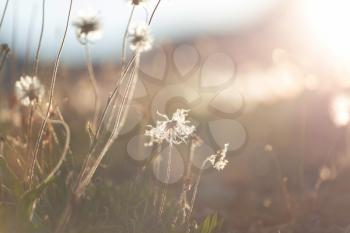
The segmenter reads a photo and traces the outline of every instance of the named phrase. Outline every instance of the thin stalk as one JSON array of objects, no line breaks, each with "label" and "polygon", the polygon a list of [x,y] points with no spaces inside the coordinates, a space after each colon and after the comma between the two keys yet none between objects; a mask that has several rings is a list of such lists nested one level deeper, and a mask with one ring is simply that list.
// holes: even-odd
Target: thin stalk
[{"label": "thin stalk", "polygon": [[167,171],[166,175],[165,186],[162,193],[161,202],[159,208],[158,217],[160,221],[160,219],[163,213],[166,200],[167,192],[167,187],[170,179],[171,169],[171,156],[173,144],[169,144],[169,148],[167,164]]},{"label": "thin stalk", "polygon": [[284,192],[284,188],[283,188],[285,184],[283,175],[281,165],[278,157],[273,153],[274,154],[271,154],[278,176],[278,181],[280,185],[280,191],[282,195],[285,199],[286,202],[287,200],[287,199]]},{"label": "thin stalk", "polygon": [[[77,188],[79,195],[84,191],[86,186],[90,183],[91,179],[104,156],[109,149],[112,144],[117,136],[119,135],[120,129],[126,118],[128,111],[130,102],[135,89],[137,79],[137,75],[131,75],[126,88],[125,92],[123,93],[121,102],[117,114],[116,122],[112,131],[106,143],[103,147],[101,152],[98,156],[96,161],[95,161],[85,177],[86,178],[82,177],[82,181],[80,183]],[[139,62],[139,53],[136,57],[135,66],[135,70],[138,70]],[[91,154],[93,154],[93,150]]]},{"label": "thin stalk", "polygon": [[8,44],[3,44],[2,46],[1,44],[1,49],[0,56],[1,54],[0,59],[1,57],[0,66],[0,71],[1,71],[6,60],[8,53],[9,55],[10,50],[7,45]]},{"label": "thin stalk", "polygon": [[[1,159],[4,158],[4,138],[3,140],[2,136],[0,136],[0,157]],[[3,175],[1,170],[0,173],[0,200],[3,200],[2,195],[3,197],[2,189],[3,191],[2,185],[3,187]]]},{"label": "thin stalk", "polygon": [[193,192],[191,201],[190,206],[189,212],[187,216],[187,219],[188,221],[193,211],[193,209],[197,194],[200,181],[203,170],[205,166],[208,161],[208,159],[207,159],[205,160],[204,160],[200,168],[200,171],[197,177]]},{"label": "thin stalk", "polygon": [[[154,197],[153,202],[153,206],[156,206],[158,201],[158,197],[160,193],[160,190],[159,185],[156,185],[155,188],[155,190],[156,188]],[[157,144],[157,157],[160,157],[161,149],[161,145],[159,144]],[[157,171],[159,175],[160,172],[160,167],[158,162]]]},{"label": "thin stalk", "polygon": [[29,158],[31,153],[32,148],[31,143],[32,126],[33,120],[34,106],[31,106],[29,112],[27,126],[27,158]]},{"label": "thin stalk", "polygon": [[8,6],[9,0],[6,0],[5,6],[3,11],[2,14],[0,24],[0,29],[1,29],[4,19]]},{"label": "thin stalk", "polygon": [[0,137],[0,157],[3,156],[4,156],[4,139],[1,135]]},{"label": "thin stalk", "polygon": [[57,57],[55,63],[52,77],[51,82],[49,94],[49,99],[47,111],[44,119],[42,123],[39,131],[39,135],[37,139],[34,152],[30,170],[29,173],[29,185],[31,188],[34,172],[35,162],[37,157],[42,139],[50,114],[50,110],[52,106],[53,102],[53,98],[55,87],[57,75],[58,68],[62,51],[63,47],[66,37],[68,29],[71,12],[73,0],[70,0],[70,2],[68,14],[64,33],[62,40]]},{"label": "thin stalk", "polygon": [[148,25],[150,25],[155,15],[155,13],[159,6],[161,2],[161,0],[158,0],[158,1],[152,13],[148,22]]},{"label": "thin stalk", "polygon": [[95,132],[93,133],[96,133],[96,128],[95,128],[97,123],[99,110],[100,108],[100,102],[98,86],[96,80],[94,71],[92,63],[90,51],[89,47],[87,43],[85,43],[84,47],[85,49],[86,63],[89,75],[89,80],[93,90],[94,96],[94,114],[92,124],[93,127],[92,127]]},{"label": "thin stalk", "polygon": [[27,142],[29,145],[30,141],[30,137],[32,132],[32,127],[33,115],[35,106],[30,106],[29,111],[28,117],[27,120]]},{"label": "thin stalk", "polygon": [[111,107],[113,107],[112,110],[112,111],[117,107],[114,103],[113,101],[121,87],[122,83],[126,77],[128,72],[129,72],[133,65],[136,57],[134,56],[130,62],[129,63],[126,69],[119,80],[117,82],[115,87],[113,91],[108,98],[107,104],[106,105],[99,120],[99,124],[98,124],[94,140],[95,145],[97,140],[97,139],[101,132],[103,123],[104,123],[105,119],[106,116],[107,118],[107,113],[108,113]]},{"label": "thin stalk", "polygon": [[[91,147],[86,160],[85,161],[82,169],[78,179],[78,183],[81,183],[85,173],[88,172],[90,164],[89,163],[91,162],[93,154],[93,150],[98,146],[98,136],[103,136],[101,132],[102,126],[103,122],[104,124],[104,120],[108,120],[107,127],[108,129],[110,125],[110,123],[113,119],[114,113],[113,115],[114,111],[118,107],[118,103],[117,99],[113,99],[119,96],[116,95],[117,91],[121,88],[122,84],[121,82],[117,83],[119,84],[109,98],[108,102],[109,101],[104,110],[102,115],[98,126],[97,129],[92,147]],[[127,84],[122,100],[121,107],[118,109],[120,114],[124,109],[125,96],[128,95],[129,91],[129,87],[132,83],[133,75],[131,75],[129,79],[128,81],[127,79]],[[110,113],[110,119],[105,119],[106,116],[107,118],[107,112],[111,106],[113,108],[112,109]],[[122,78],[121,81],[123,81],[126,77],[127,73],[124,73]],[[112,132],[110,136],[113,136],[115,130],[115,126],[113,126],[113,128]],[[119,124],[118,119],[119,115],[117,113],[117,124]],[[132,65],[128,66],[128,70],[132,67],[130,66]],[[111,105],[109,103],[111,103],[114,102],[114,103],[115,104]],[[133,74],[133,69],[132,72]]]},{"label": "thin stalk", "polygon": [[4,164],[6,168],[17,181],[20,182],[21,179],[20,179],[8,163],[6,157],[5,159],[4,150],[5,144],[11,149],[15,151],[15,150],[11,145],[6,138],[0,137],[0,159],[3,160]]},{"label": "thin stalk", "polygon": [[[116,116],[115,125],[114,123],[113,130],[105,143],[101,138],[103,136],[101,132],[102,126],[103,125],[111,107],[112,109],[110,117],[114,117],[114,111],[118,102],[116,96],[127,73],[135,62],[136,75],[138,73],[139,59],[140,54],[136,53],[129,62],[126,70],[122,73],[121,77],[117,82],[115,88],[109,98],[101,116],[92,146],[91,146],[77,181],[75,189],[72,193],[69,201],[60,220],[60,222],[56,229],[55,233],[63,232],[72,214],[72,210],[74,203],[78,200],[85,190],[86,186],[90,183],[91,179],[100,163],[119,133],[121,122],[124,122],[128,111],[128,104],[125,103],[130,100],[133,94],[137,79],[132,77],[128,81],[126,89],[122,97]],[[161,0],[160,0],[154,9],[152,15],[154,15],[158,7]],[[91,161],[94,155],[98,155],[95,161]],[[153,17],[149,20],[148,25],[152,22]],[[92,162],[92,168],[89,167]]]},{"label": "thin stalk", "polygon": [[85,160],[79,175],[78,176],[78,180],[77,184],[81,181],[83,176],[87,171],[89,167],[89,163],[93,154],[93,150],[98,146],[98,140],[102,133],[101,133],[103,122],[104,124],[105,117],[107,117],[107,113],[109,112],[110,107],[113,107],[112,111],[117,107],[116,104],[112,104],[114,99],[122,84],[122,82],[126,76],[127,73],[132,66],[132,65],[134,61],[134,60],[130,61],[126,70],[123,75],[118,81],[114,90],[109,97],[106,105],[103,111],[96,130],[92,144],[89,151],[86,159]]},{"label": "thin stalk", "polygon": [[[69,201],[61,217],[60,222],[56,228],[55,233],[59,233],[64,232],[65,228],[68,223],[70,218],[72,215],[73,206],[77,203],[87,187],[106,153],[107,152],[117,136],[118,136],[121,124],[125,120],[128,110],[129,105],[128,102],[130,102],[134,91],[137,79],[137,74],[139,62],[139,55],[136,55],[135,64],[136,76],[133,72],[129,79],[125,90],[122,96],[121,102],[119,106],[118,111],[116,114],[116,122],[110,135],[109,135],[106,143],[103,143],[102,147],[99,147],[98,140],[96,140],[90,149],[81,171],[79,175],[78,180],[74,189],[69,199]],[[114,99],[112,93],[112,97],[107,104],[105,111],[110,106],[109,104]],[[97,158],[95,160],[92,156],[97,154]],[[113,111],[111,117],[113,117]],[[117,100],[114,101],[118,102]]]},{"label": "thin stalk", "polygon": [[46,0],[43,0],[42,3],[42,17],[41,28],[39,40],[38,45],[36,52],[34,65],[33,70],[34,77],[38,75],[39,59],[40,52],[42,41],[44,31],[45,23],[45,6]]},{"label": "thin stalk", "polygon": [[[191,176],[192,167],[192,163],[194,155],[195,150],[198,145],[198,143],[194,142],[194,138],[191,142],[190,152],[188,161],[187,162],[187,166],[186,173],[183,179],[182,190],[179,200],[180,210],[178,211],[182,211],[182,215],[179,217],[182,217],[181,224],[185,223],[186,217],[187,197],[187,192],[188,192],[190,188],[189,188]],[[177,216],[176,219],[177,221],[177,218],[180,216]],[[180,215],[180,213],[177,214]]]},{"label": "thin stalk", "polygon": [[134,5],[133,4],[132,8],[127,24],[126,30],[125,30],[123,38],[122,54],[121,57],[121,70],[123,73],[125,62],[126,56],[126,52],[127,38],[130,27],[130,26],[135,9],[136,6]]},{"label": "thin stalk", "polygon": [[20,73],[25,73],[27,72],[28,62],[30,60],[29,57],[31,49],[33,37],[33,27],[37,14],[37,7],[36,5],[32,8],[31,13],[30,20],[28,26],[27,34],[26,39],[25,53],[24,60],[24,64],[23,69],[25,70]]},{"label": "thin stalk", "polygon": [[[51,181],[53,177],[55,177],[62,165],[65,160],[67,155],[69,151],[69,146],[71,138],[70,128],[69,127],[67,123],[65,122],[63,117],[59,111],[58,112],[59,119],[58,120],[48,119],[47,121],[51,124],[56,124],[60,125],[64,128],[65,132],[65,136],[66,136],[64,145],[61,156],[60,156],[59,160],[55,166],[50,173],[46,176],[44,180],[37,185],[36,184],[35,188],[29,190],[22,195],[22,199],[26,197],[32,193],[37,191],[40,190]],[[45,117],[38,113],[38,114],[43,120]]]},{"label": "thin stalk", "polygon": [[[99,121],[99,126],[97,127],[97,131],[95,137],[95,142],[98,136],[105,118],[109,109],[112,105],[113,101],[112,101],[119,89],[121,84],[123,81],[127,73],[134,63],[136,58],[136,53],[131,59],[128,64],[126,69],[125,70],[122,74],[120,79],[117,82],[115,88],[109,97],[106,105]],[[148,21],[148,25],[150,25],[152,23],[155,13],[157,10],[160,4],[161,0],[159,0],[157,4],[153,10],[150,18]]]},{"label": "thin stalk", "polygon": [[19,9],[17,6],[18,2],[17,0],[13,0],[12,3],[12,24],[11,43],[11,50],[13,51],[11,54],[11,70],[10,81],[10,85],[13,86],[15,81],[17,78],[17,72],[18,74],[17,65],[17,56],[15,52],[16,51],[17,43],[17,30],[18,22],[17,24],[18,16],[17,18],[18,10]]}]

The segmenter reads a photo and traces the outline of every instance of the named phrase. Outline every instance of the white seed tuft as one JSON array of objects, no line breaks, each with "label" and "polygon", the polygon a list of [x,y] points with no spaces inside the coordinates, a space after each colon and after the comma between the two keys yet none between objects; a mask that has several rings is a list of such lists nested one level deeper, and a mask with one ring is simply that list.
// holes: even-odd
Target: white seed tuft
[{"label": "white seed tuft", "polygon": [[98,11],[92,8],[88,8],[78,12],[78,16],[73,20],[73,26],[75,26],[77,39],[78,39],[80,43],[85,44],[90,42],[92,43],[102,38],[102,33],[101,24],[99,16]]},{"label": "white seed tuft", "polygon": [[41,102],[45,92],[44,87],[40,82],[36,76],[32,77],[28,76],[22,76],[15,84],[15,94],[17,98],[23,106],[29,106]]},{"label": "white seed tuft", "polygon": [[151,137],[149,143],[144,144],[147,146],[151,146],[155,143],[161,143],[165,140],[170,144],[176,144],[187,143],[188,138],[193,134],[195,130],[195,126],[189,125],[190,121],[186,120],[189,110],[181,109],[177,109],[175,113],[173,113],[171,120],[165,115],[157,113],[166,120],[161,121],[157,121],[156,126],[147,126],[150,128],[145,132],[145,136]]}]

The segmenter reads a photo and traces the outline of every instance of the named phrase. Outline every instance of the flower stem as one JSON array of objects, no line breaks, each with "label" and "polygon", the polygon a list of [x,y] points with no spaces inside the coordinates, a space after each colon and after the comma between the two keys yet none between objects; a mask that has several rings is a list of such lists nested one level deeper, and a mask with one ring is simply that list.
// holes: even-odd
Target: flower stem
[{"label": "flower stem", "polygon": [[[153,202],[153,206],[156,206],[158,202],[158,198],[160,193],[160,189],[159,185],[155,185],[155,193]],[[156,155],[156,159],[160,157],[161,149],[161,145],[159,144],[157,144],[156,151],[157,151]],[[158,162],[156,169],[157,169],[157,173],[159,174],[160,172],[160,167]]]},{"label": "flower stem", "polygon": [[202,164],[200,170],[200,171],[197,177],[193,192],[191,201],[190,206],[189,212],[187,216],[187,221],[189,221],[189,217],[190,218],[193,211],[193,209],[197,194],[200,181],[203,170],[205,166],[208,161],[208,159],[205,159]]},{"label": "flower stem", "polygon": [[[63,149],[60,157],[59,160],[55,166],[50,173],[46,176],[44,180],[37,185],[32,189],[28,190],[25,194],[22,195],[22,199],[29,195],[37,190],[39,190],[47,184],[57,173],[61,167],[66,158],[67,153],[68,155],[69,149],[69,145],[71,137],[69,125],[64,121],[64,119],[62,115],[59,110],[58,113],[59,119],[55,120],[51,119],[47,119],[50,124],[56,124],[60,125],[64,128],[65,132],[65,141]],[[38,113],[39,117],[43,119],[45,117]]]},{"label": "flower stem", "polygon": [[[78,183],[76,191],[78,197],[83,193],[87,185],[90,183],[91,179],[104,156],[111,146],[115,139],[119,134],[121,128],[126,118],[131,100],[135,89],[137,78],[137,73],[135,76],[133,71],[132,74],[128,81],[127,85],[122,95],[120,104],[118,106],[116,115],[112,112],[111,116],[114,120],[114,116],[116,116],[115,123],[112,132],[110,133],[106,142],[101,148],[97,147],[93,147],[88,156],[91,162],[87,162],[83,172],[79,182]],[[135,62],[135,70],[138,70],[139,60],[139,55],[137,55]],[[97,157],[95,161],[93,160],[92,155],[96,153],[97,152]],[[118,102],[116,100],[116,105]],[[100,152],[97,151],[101,150]]]},{"label": "flower stem", "polygon": [[[103,123],[108,111],[113,104],[113,101],[112,101],[119,90],[122,83],[128,72],[134,63],[136,58],[136,53],[131,59],[128,64],[126,68],[123,73],[122,73],[120,78],[117,82],[115,88],[109,97],[106,105],[101,116],[95,137],[95,141],[97,140],[97,136],[98,136],[101,130],[102,124]],[[159,0],[157,4],[153,10],[150,18],[148,21],[148,25],[150,25],[152,23],[155,13],[157,10],[160,4],[161,0]]]},{"label": "flower stem", "polygon": [[1,71],[6,60],[8,53],[9,55],[10,50],[7,44],[3,44],[1,45],[0,46],[1,46],[0,55],[0,71]]},{"label": "flower stem", "polygon": [[55,61],[53,73],[51,80],[49,95],[49,100],[46,114],[40,128],[38,138],[37,138],[34,152],[29,173],[29,187],[31,187],[34,174],[34,171],[35,163],[39,150],[40,146],[46,126],[50,116],[50,110],[53,103],[53,99],[56,81],[58,68],[62,51],[63,47],[66,37],[68,29],[71,12],[73,1],[74,0],[70,0],[70,3],[67,18],[65,29],[61,44]]},{"label": "flower stem", "polygon": [[172,156],[171,156],[173,144],[169,144],[169,148],[167,164],[166,178],[165,182],[165,186],[162,193],[161,202],[159,208],[158,216],[159,220],[162,215],[164,210],[164,206],[166,201],[167,191],[167,187],[170,179],[171,169],[171,160]]},{"label": "flower stem", "polygon": [[182,225],[185,222],[186,218],[186,213],[187,197],[187,193],[189,189],[188,187],[190,184],[191,173],[192,163],[194,155],[195,150],[198,144],[193,141],[195,140],[192,140],[190,150],[189,158],[187,162],[187,166],[186,173],[183,179],[182,190],[179,200],[179,203],[180,207],[179,211],[183,211],[181,217],[179,212],[177,218],[179,217],[183,218],[181,220]]},{"label": "flower stem", "polygon": [[40,52],[42,41],[44,31],[45,23],[45,6],[46,0],[43,0],[42,3],[42,14],[41,29],[39,39],[38,46],[36,52],[34,65],[33,72],[34,76],[36,76],[38,75],[39,59]]},{"label": "flower stem", "polygon": [[124,69],[125,62],[126,56],[126,50],[127,38],[130,26],[135,9],[135,5],[133,5],[132,8],[128,21],[126,29],[124,33],[123,40],[122,50],[121,61],[121,70],[123,73]]},{"label": "flower stem", "polygon": [[161,0],[158,0],[158,1],[152,13],[148,22],[149,25],[152,21],[155,15],[155,13],[158,8],[160,4]]},{"label": "flower stem", "polygon": [[29,158],[31,153],[32,148],[31,143],[32,139],[31,141],[32,129],[33,123],[33,119],[34,107],[36,106],[30,106],[30,107],[27,123],[27,133],[26,131],[27,135],[27,158]]},{"label": "flower stem", "polygon": [[85,50],[86,60],[86,64],[88,69],[89,77],[90,82],[93,89],[94,95],[94,114],[92,123],[93,129],[95,132],[93,133],[96,133],[96,126],[98,118],[98,115],[100,107],[100,103],[99,92],[96,80],[95,75],[93,68],[92,63],[89,46],[88,45],[86,42],[84,46]]},{"label": "flower stem", "polygon": [[3,23],[4,19],[7,9],[9,1],[10,0],[7,0],[5,4],[5,6],[1,17],[0,24],[0,30]]},{"label": "flower stem", "polygon": [[[129,106],[128,102],[130,102],[133,95],[134,89],[136,84],[139,65],[140,54],[136,53],[129,62],[125,70],[122,74],[110,96],[99,120],[96,132],[93,142],[87,155],[79,175],[74,189],[70,197],[75,199],[74,203],[79,201],[79,199],[86,189],[102,160],[112,144],[119,134],[122,124],[126,118]],[[72,202],[68,202],[66,209],[61,218],[61,222],[55,232],[64,232],[65,226],[69,221],[71,214],[72,206]],[[133,68],[132,73],[136,72],[136,75],[132,75],[127,81],[126,87],[120,99],[117,94],[122,86],[124,80],[127,76],[128,71]],[[107,122],[105,121],[114,123],[111,125],[107,124],[107,131],[102,131],[102,125]],[[153,14],[154,14],[158,7],[160,0],[155,8],[154,7]],[[112,131],[110,132],[109,126],[113,127]],[[150,18],[149,25],[152,21]]]}]

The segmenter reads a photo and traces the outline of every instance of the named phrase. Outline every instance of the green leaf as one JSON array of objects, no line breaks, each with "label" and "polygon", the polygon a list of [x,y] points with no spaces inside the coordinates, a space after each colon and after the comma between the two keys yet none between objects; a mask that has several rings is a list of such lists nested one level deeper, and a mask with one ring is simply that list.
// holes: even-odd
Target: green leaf
[{"label": "green leaf", "polygon": [[213,233],[217,231],[221,228],[222,224],[222,220],[219,220],[218,214],[214,214],[206,217],[202,224],[200,233]]}]

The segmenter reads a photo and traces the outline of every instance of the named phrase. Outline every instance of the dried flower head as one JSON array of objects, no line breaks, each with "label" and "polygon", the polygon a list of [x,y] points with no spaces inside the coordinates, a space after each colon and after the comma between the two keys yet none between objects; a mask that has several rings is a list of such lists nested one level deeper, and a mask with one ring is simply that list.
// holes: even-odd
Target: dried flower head
[{"label": "dried flower head", "polygon": [[149,143],[144,144],[147,146],[151,146],[155,143],[160,143],[166,140],[170,144],[177,144],[186,143],[190,135],[192,135],[195,130],[195,126],[189,125],[190,121],[186,120],[189,110],[181,109],[177,109],[175,113],[173,113],[171,120],[165,115],[157,113],[166,120],[161,121],[157,121],[156,125],[155,127],[147,126],[151,129],[146,130],[145,136],[151,137]]},{"label": "dried flower head", "polygon": [[129,1],[131,4],[136,6],[139,5],[145,4],[147,1],[148,0],[129,0]]},{"label": "dried flower head", "polygon": [[15,86],[15,93],[17,98],[21,103],[24,107],[25,106],[33,105],[40,102],[41,101],[45,91],[44,92],[44,87],[36,77],[25,76],[25,77],[22,76],[19,81],[16,81]]},{"label": "dried flower head", "polygon": [[228,162],[228,161],[226,158],[226,156],[229,144],[225,144],[223,149],[218,151],[217,152],[217,153],[208,157],[207,160],[209,162],[213,165],[214,168],[220,171],[224,169]]},{"label": "dried flower head", "polygon": [[73,26],[75,26],[76,30],[76,36],[80,43],[85,44],[89,42],[94,42],[102,37],[102,32],[100,19],[98,13],[99,12],[94,9],[90,8],[88,8],[78,12],[78,16],[73,20]]},{"label": "dried flower head", "polygon": [[148,25],[143,23],[140,23],[130,28],[128,35],[130,44],[130,49],[138,53],[150,50],[152,46],[153,39],[151,38]]}]

